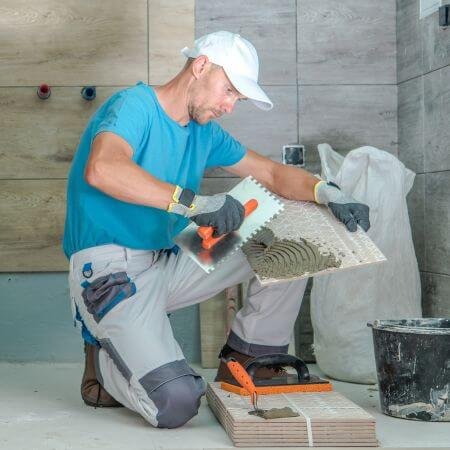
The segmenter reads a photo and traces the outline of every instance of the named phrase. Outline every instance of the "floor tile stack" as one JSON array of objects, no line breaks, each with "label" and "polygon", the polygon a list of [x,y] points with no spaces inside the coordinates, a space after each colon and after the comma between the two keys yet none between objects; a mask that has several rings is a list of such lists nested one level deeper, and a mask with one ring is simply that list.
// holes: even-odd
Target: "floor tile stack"
[{"label": "floor tile stack", "polygon": [[253,409],[248,396],[242,396],[225,391],[220,388],[220,383],[208,383],[207,396],[208,404],[215,415],[226,431],[235,446],[240,447],[289,447],[299,446],[322,447],[373,447],[378,446],[375,428],[375,419],[367,412],[337,392],[275,394],[277,395],[259,395],[258,400],[258,408],[265,409],[290,407],[299,416],[286,418],[268,419],[248,414]]}]

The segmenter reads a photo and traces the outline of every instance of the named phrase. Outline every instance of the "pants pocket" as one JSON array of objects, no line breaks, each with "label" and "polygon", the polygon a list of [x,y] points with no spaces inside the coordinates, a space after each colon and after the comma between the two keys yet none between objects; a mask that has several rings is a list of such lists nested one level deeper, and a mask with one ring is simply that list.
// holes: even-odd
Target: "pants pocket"
[{"label": "pants pocket", "polygon": [[130,297],[136,293],[136,286],[130,279],[125,271],[112,273],[100,277],[94,280],[90,283],[86,281],[83,284],[82,296],[88,312],[93,315],[94,319],[97,323],[120,302]]}]

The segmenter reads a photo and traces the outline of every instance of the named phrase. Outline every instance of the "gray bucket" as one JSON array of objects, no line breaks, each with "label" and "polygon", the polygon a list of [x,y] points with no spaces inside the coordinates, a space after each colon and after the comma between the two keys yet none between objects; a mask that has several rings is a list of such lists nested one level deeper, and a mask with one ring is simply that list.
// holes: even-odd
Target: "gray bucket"
[{"label": "gray bucket", "polygon": [[438,421],[450,421],[450,319],[444,318],[420,318],[418,319],[388,320],[376,320],[368,325],[372,328],[381,407],[383,413],[391,416],[413,420]]}]

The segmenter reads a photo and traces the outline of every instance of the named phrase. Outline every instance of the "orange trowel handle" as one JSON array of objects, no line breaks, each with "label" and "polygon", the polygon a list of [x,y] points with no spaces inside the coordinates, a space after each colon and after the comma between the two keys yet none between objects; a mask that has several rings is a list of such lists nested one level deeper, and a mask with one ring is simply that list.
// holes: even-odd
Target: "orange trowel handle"
[{"label": "orange trowel handle", "polygon": [[[222,235],[216,238],[212,237],[214,231],[213,227],[200,226],[197,231],[198,235],[203,239],[202,247],[207,250],[211,249],[214,245],[227,235]],[[255,199],[251,199],[244,204],[244,211],[245,209],[244,217],[246,217],[254,211],[258,206],[258,201]]]},{"label": "orange trowel handle", "polygon": [[227,366],[230,371],[234,377],[239,383],[242,387],[248,391],[251,397],[252,403],[253,403],[255,398],[257,394],[256,388],[250,376],[242,365],[237,361],[233,358],[226,361]]}]

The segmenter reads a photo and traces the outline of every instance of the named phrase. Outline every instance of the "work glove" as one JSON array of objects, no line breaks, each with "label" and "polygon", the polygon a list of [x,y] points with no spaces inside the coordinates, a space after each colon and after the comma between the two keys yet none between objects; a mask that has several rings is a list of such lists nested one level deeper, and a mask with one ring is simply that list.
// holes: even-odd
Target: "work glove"
[{"label": "work glove", "polygon": [[326,205],[330,208],[332,212],[340,221],[344,223],[348,230],[352,232],[356,231],[358,225],[360,225],[363,230],[367,232],[370,227],[369,214],[369,207],[366,205],[357,201],[352,197],[342,192],[338,186],[331,182],[321,181],[315,185],[314,192],[314,196],[317,203]]},{"label": "work glove", "polygon": [[212,226],[214,229],[213,237],[217,237],[235,230],[239,229],[244,219],[245,210],[243,205],[231,196],[223,193],[210,196],[205,196],[197,195],[192,191],[188,189],[183,189],[177,186],[172,196],[173,202],[169,204],[168,211],[178,214],[188,218],[200,226]]}]

